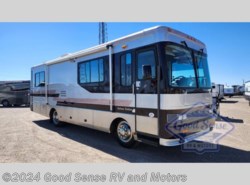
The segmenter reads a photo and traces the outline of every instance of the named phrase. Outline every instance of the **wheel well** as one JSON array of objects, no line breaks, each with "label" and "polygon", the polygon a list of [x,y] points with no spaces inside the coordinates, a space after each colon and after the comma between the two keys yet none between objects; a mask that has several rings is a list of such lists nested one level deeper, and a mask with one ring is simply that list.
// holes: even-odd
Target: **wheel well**
[{"label": "wheel well", "polygon": [[7,102],[7,106],[11,106],[11,102],[7,99],[3,99],[1,102],[2,106],[4,102]]},{"label": "wheel well", "polygon": [[125,120],[123,121],[127,121],[122,118],[117,118],[113,120],[110,127],[110,132],[113,134],[115,130],[117,125],[119,122]]},{"label": "wheel well", "polygon": [[0,102],[3,103],[5,101],[10,102],[6,99],[4,99]]}]

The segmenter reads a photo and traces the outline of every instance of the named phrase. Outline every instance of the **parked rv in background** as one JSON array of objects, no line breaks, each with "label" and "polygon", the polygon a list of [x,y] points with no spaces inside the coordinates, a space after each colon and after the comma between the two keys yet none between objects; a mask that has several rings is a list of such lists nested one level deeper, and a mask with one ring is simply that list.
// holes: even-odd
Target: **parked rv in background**
[{"label": "parked rv in background", "polygon": [[225,86],[224,89],[224,95],[227,96],[231,97],[233,96],[237,96],[244,95],[245,87],[241,85],[233,85],[231,86]]},{"label": "parked rv in background", "polygon": [[234,90],[234,95],[244,95],[244,86],[240,85],[234,85],[232,86]]},{"label": "parked rv in background", "polygon": [[28,105],[29,105],[29,95],[30,85],[30,81],[0,81],[0,104],[1,104],[5,107],[13,106]]},{"label": "parked rv in background", "polygon": [[224,97],[224,85],[220,84],[218,84],[212,83],[212,89],[213,105],[213,109],[214,113],[218,114],[219,116],[220,112],[220,102]]},{"label": "parked rv in background", "polygon": [[216,97],[220,102],[224,97],[224,85],[222,84],[218,84],[212,83],[212,93],[213,97]]},{"label": "parked rv in background", "polygon": [[[114,134],[121,145],[131,147],[135,141],[139,141],[154,145],[173,146],[182,144],[195,139],[211,131],[215,122],[215,118],[212,109],[211,83],[207,60],[207,53],[205,44],[195,38],[173,29],[159,26],[141,31],[98,46],[63,56],[31,68],[31,101],[30,106],[31,110],[48,117],[55,126],[59,126],[62,122],[66,122],[96,129]],[[208,124],[205,128],[203,123]]]},{"label": "parked rv in background", "polygon": [[244,95],[245,91],[245,86],[243,85],[244,86],[240,86],[239,89],[239,95]]},{"label": "parked rv in background", "polygon": [[224,96],[228,96],[231,97],[235,95],[234,90],[235,89],[231,86],[224,86]]},{"label": "parked rv in background", "polygon": [[245,99],[249,101],[249,107],[250,105],[250,81],[247,81],[245,84],[245,89],[244,87],[245,91],[244,93]]}]

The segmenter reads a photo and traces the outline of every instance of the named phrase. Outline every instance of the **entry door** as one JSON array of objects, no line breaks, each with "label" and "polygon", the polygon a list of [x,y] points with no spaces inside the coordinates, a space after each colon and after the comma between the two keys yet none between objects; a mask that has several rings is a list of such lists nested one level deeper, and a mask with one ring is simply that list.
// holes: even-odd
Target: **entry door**
[{"label": "entry door", "polygon": [[33,71],[32,76],[33,74],[32,83],[32,94],[33,98],[32,99],[33,105],[33,109],[34,111],[44,115],[47,115],[47,111],[46,107],[47,107],[46,103],[46,99],[45,94],[46,94],[45,90],[45,81],[47,77],[44,75],[46,74],[45,71],[46,69],[44,65],[39,67],[38,67],[34,70]]},{"label": "entry door", "polygon": [[157,107],[157,72],[156,49],[153,47],[145,49],[136,51],[135,61],[135,70],[135,99],[136,115],[135,113],[136,119],[136,131],[139,133],[143,133],[153,135],[158,135]]}]

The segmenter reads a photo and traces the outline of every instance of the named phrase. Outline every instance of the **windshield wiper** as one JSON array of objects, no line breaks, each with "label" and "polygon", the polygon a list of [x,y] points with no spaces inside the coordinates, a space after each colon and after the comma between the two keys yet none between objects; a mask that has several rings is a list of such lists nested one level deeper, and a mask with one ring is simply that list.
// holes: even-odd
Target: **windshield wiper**
[{"label": "windshield wiper", "polygon": [[183,44],[188,50],[189,48],[187,44],[186,41],[181,41],[182,45]]},{"label": "windshield wiper", "polygon": [[201,52],[197,52],[200,57],[202,57],[204,52],[204,49],[202,47],[199,51]]}]

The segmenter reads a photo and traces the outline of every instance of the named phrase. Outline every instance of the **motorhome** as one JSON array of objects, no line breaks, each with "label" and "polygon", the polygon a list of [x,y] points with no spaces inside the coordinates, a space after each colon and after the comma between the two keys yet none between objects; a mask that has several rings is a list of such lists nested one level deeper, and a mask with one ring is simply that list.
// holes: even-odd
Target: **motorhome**
[{"label": "motorhome", "polygon": [[29,105],[29,97],[30,81],[26,80],[27,81],[0,81],[0,103],[4,106],[2,107],[16,106],[25,105]]},{"label": "motorhome", "polygon": [[64,122],[80,125],[114,134],[121,146],[130,147],[137,141],[143,142],[154,145],[173,146],[182,144],[197,138],[211,131],[215,121],[212,110],[212,98],[210,77],[207,60],[207,53],[205,44],[193,37],[168,27],[159,26],[140,31],[130,35],[87,49],[57,58],[31,68],[31,110],[48,117],[55,126],[59,126]]},{"label": "motorhome", "polygon": [[244,93],[245,99],[249,101],[249,107],[250,105],[250,81],[245,82],[245,86],[244,84],[245,88],[244,87],[245,92]]}]

